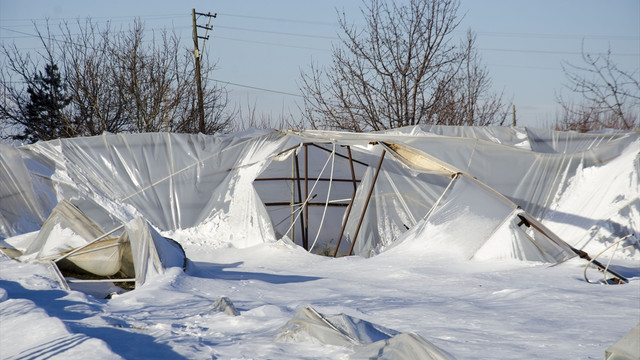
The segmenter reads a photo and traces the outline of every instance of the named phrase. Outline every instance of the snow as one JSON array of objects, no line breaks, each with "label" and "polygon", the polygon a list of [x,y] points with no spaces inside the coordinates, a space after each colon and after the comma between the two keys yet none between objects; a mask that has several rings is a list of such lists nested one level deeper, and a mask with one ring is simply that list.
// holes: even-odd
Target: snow
[{"label": "snow", "polygon": [[[630,223],[632,229],[640,229],[640,224],[634,223],[633,219],[640,219],[640,188],[638,174],[638,169],[634,169],[640,161],[640,141],[636,141],[621,154],[605,166],[593,166],[578,170],[578,175],[568,180],[567,188],[559,196],[546,217],[544,223],[563,239],[578,248],[591,253],[596,253],[602,243],[607,243],[606,239],[617,238],[629,234],[629,230],[625,228],[623,224]],[[630,246],[628,255],[640,261],[640,253]],[[589,218],[576,215],[582,213],[591,214]]]},{"label": "snow", "polygon": [[[77,290],[65,291],[46,264],[20,263],[0,254],[0,359],[88,358],[105,359],[349,359],[355,348],[313,342],[276,342],[280,330],[302,308],[310,306],[324,314],[344,314],[399,333],[416,333],[457,359],[602,359],[606,350],[640,321],[640,254],[629,249],[616,255],[611,267],[631,280],[626,285],[606,285],[600,282],[588,283],[582,278],[586,260],[575,258],[554,266],[536,262],[500,260],[500,241],[490,244],[473,260],[429,252],[414,238],[367,259],[356,256],[332,258],[311,254],[286,239],[266,241],[242,235],[240,247],[223,241],[241,225],[222,219],[221,215],[195,227],[161,233],[181,243],[189,260],[186,271],[174,267],[133,291],[112,295],[108,300]],[[556,200],[543,222],[568,242],[586,250],[598,250],[620,230],[596,219],[609,219],[608,224],[638,219],[640,207],[637,172],[632,172],[639,150],[633,148],[605,166],[580,169]],[[227,297],[240,315],[234,317],[212,306]],[[461,236],[475,227],[449,229],[443,222],[440,232],[454,231]],[[32,233],[6,240],[17,244],[34,237]],[[595,215],[593,220],[573,215],[586,210]],[[506,225],[496,238],[503,239],[510,235]],[[598,280],[599,272],[588,270],[589,278]],[[257,206],[247,194],[246,207]],[[131,212],[123,207],[112,211]],[[65,236],[63,231],[52,236]]]},{"label": "snow", "polygon": [[[63,292],[38,265],[18,263],[5,258],[0,261],[3,294],[0,304],[0,354],[2,358],[46,358],[50,356],[70,358],[78,354],[94,358],[128,358],[253,359],[272,358],[287,359],[348,358],[353,349],[310,343],[283,343],[274,341],[278,331],[300,308],[310,305],[327,314],[344,313],[397,331],[417,333],[459,359],[601,358],[604,350],[635,325],[640,317],[640,275],[637,262],[617,269],[632,277],[629,284],[617,286],[587,283],[581,279],[583,260],[575,259],[554,267],[533,263],[510,262],[442,261],[423,254],[389,251],[369,259],[354,257],[333,259],[310,254],[290,243],[281,241],[242,249],[230,248],[211,249],[194,245],[185,248],[190,261],[186,274],[174,267],[156,281],[110,299],[97,299],[76,291]],[[228,297],[240,313],[236,318],[209,308],[221,297]]]}]

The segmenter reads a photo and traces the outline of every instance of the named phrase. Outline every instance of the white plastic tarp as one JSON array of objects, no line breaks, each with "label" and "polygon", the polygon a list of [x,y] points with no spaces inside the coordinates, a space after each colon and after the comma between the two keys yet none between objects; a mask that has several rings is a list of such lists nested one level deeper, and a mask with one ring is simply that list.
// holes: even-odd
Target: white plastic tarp
[{"label": "white plastic tarp", "polygon": [[150,278],[163,273],[166,268],[175,267],[183,268],[185,264],[185,255],[180,245],[161,236],[142,218],[138,217],[124,224],[124,231],[119,235],[106,233],[94,222],[70,202],[63,200],[56,206],[40,231],[32,239],[24,250],[24,254],[17,259],[21,261],[54,261],[61,269],[82,270],[94,276],[112,276],[119,273],[126,278],[135,277],[136,287],[140,286]]},{"label": "white plastic tarp", "polygon": [[[127,221],[138,215],[142,215],[162,230],[193,227],[218,214],[223,214],[235,221],[239,221],[241,215],[245,224],[258,221],[258,214],[237,214],[237,208],[250,209],[261,203],[251,185],[253,179],[288,139],[278,132],[255,132],[246,136],[209,136],[160,133],[105,135],[86,138],[77,138],[37,143],[20,149],[26,156],[36,159],[42,164],[51,167],[52,179],[51,190],[59,198],[73,199],[76,204],[88,213],[95,208],[103,209],[102,216],[90,214],[98,223],[109,222],[114,215],[122,221]],[[122,213],[122,205],[130,205],[127,213]],[[240,193],[244,196],[231,196]]]},{"label": "white plastic tarp", "polygon": [[275,340],[281,342],[303,342],[327,345],[340,346],[354,349],[354,353],[350,355],[349,359],[383,359],[406,360],[446,360],[451,358],[447,353],[419,335],[412,333],[401,333],[364,320],[343,314],[329,315],[321,314],[312,307],[308,306],[301,309],[279,330]]},{"label": "white plastic tarp", "polygon": [[[412,127],[384,132],[363,134],[323,131],[253,131],[231,135],[213,136],[162,133],[105,135],[43,142],[4,151],[0,157],[10,170],[0,173],[2,205],[0,209],[2,238],[20,234],[43,222],[43,216],[52,212],[51,204],[63,199],[69,199],[100,226],[107,229],[141,216],[163,231],[206,225],[213,230],[212,236],[240,248],[275,239],[286,234],[300,243],[300,221],[295,219],[305,198],[295,181],[254,181],[261,177],[295,178],[292,151],[279,154],[284,150],[305,143],[321,144],[327,151],[315,150],[310,153],[309,172],[310,201],[309,244],[320,232],[320,243],[335,243],[354,186],[349,181],[329,185],[328,181],[314,182],[317,177],[350,179],[349,163],[342,157],[332,158],[329,153],[334,149],[344,155],[346,146],[351,146],[358,187],[343,238],[352,239],[363,212],[361,228],[354,249],[356,254],[369,256],[394,242],[423,219],[449,183],[451,170],[467,173],[506,197],[536,218],[542,217],[578,170],[612,161],[625,148],[640,145],[639,132],[590,135],[516,128]],[[381,143],[392,144],[417,151],[445,168],[422,172],[403,165],[402,158],[390,151],[385,156],[368,208],[364,207],[382,149]],[[537,149],[527,149],[525,145],[534,136]],[[298,146],[299,168],[302,177],[302,149]],[[328,200],[337,204],[326,211],[322,205]],[[628,231],[626,224],[620,224],[620,231]],[[283,203],[278,208],[264,203]],[[575,214],[588,220],[590,214]],[[325,233],[328,225],[335,233]],[[31,222],[28,229],[19,224]],[[503,221],[513,215],[509,210]]]},{"label": "white plastic tarp", "polygon": [[96,239],[104,234],[104,230],[89,218],[76,207],[67,200],[63,200],[57,204],[33,240],[24,251],[21,260],[39,259],[40,260],[53,260],[63,254],[76,248],[87,244],[94,239]]},{"label": "white plastic tarp", "polygon": [[[609,141],[595,142],[599,146],[579,151],[567,153],[547,153],[524,150],[510,146],[475,138],[438,136],[421,136],[407,137],[398,140],[410,147],[414,147],[476,178],[510,199],[537,218],[542,218],[549,209],[556,195],[563,190],[570,178],[574,176],[579,167],[598,166],[616,157],[625,148],[635,143],[639,144],[640,132],[629,132],[622,135],[611,135]],[[580,144],[581,137],[576,136],[576,141]],[[582,145],[576,145],[575,149],[582,149]]]},{"label": "white plastic tarp", "polygon": [[184,268],[185,264],[185,255],[183,250],[180,245],[170,240],[164,238],[158,233],[142,218],[137,218],[125,224],[125,233],[131,245],[131,248],[135,273],[135,284],[137,288],[153,277],[163,274],[166,269],[173,267]]},{"label": "white plastic tarp", "polygon": [[389,339],[379,341],[362,347],[356,350],[357,351],[348,358],[351,360],[369,360],[373,359],[386,360],[446,360],[453,359],[453,357],[432,343],[420,336],[414,333],[403,333],[394,336]]},{"label": "white plastic tarp", "polygon": [[374,342],[380,340],[389,338],[394,335],[399,334],[396,331],[356,318],[343,314],[329,315],[325,315],[318,312],[310,306],[299,309],[294,316],[279,330],[275,340],[281,342],[306,342],[351,347]]},{"label": "white plastic tarp", "polygon": [[630,330],[621,338],[615,343],[608,347],[605,353],[604,360],[635,360],[640,359],[640,321],[635,327]]},{"label": "white plastic tarp", "polygon": [[354,236],[363,211],[364,215],[354,248],[354,253],[363,256],[369,257],[376,253],[383,247],[388,246],[406,231],[416,225],[430,210],[447,186],[450,180],[449,176],[444,176],[425,173],[412,173],[402,166],[400,162],[390,156],[383,161],[381,170],[373,188],[373,193],[369,201],[366,211],[363,210],[370,189],[373,183],[375,168],[369,168],[364,175],[353,204],[353,210],[346,225],[345,236],[351,240]]},{"label": "white plastic tarp", "polygon": [[8,146],[0,143],[0,199],[1,203],[0,210],[0,238],[38,230],[47,217],[48,213],[54,206],[47,202],[47,198],[38,195],[34,188],[30,171],[26,167],[20,151],[14,147]]},{"label": "white plastic tarp", "polygon": [[[568,259],[576,255],[570,247],[512,203],[476,180],[460,174],[453,180],[453,184],[444,194],[427,217],[396,240],[392,246],[400,246],[405,243],[426,253],[433,255],[463,259],[492,260],[515,260],[536,261],[557,263]],[[530,224],[534,222],[535,227]]]},{"label": "white plastic tarp", "polygon": [[430,136],[437,135],[481,140],[540,153],[574,153],[602,147],[611,142],[614,146],[622,140],[622,144],[628,144],[638,137],[637,132],[621,131],[607,131],[584,133],[580,133],[568,131],[558,131],[547,129],[524,127],[478,126],[454,126],[432,125],[423,125],[419,126],[412,126],[379,132],[383,134],[403,134],[415,136]]}]

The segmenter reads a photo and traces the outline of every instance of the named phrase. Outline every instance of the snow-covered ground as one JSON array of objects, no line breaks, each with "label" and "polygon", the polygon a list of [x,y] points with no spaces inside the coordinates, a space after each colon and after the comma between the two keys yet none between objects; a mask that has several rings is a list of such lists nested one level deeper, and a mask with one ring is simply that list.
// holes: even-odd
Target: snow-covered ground
[{"label": "snow-covered ground", "polygon": [[[458,359],[601,359],[606,349],[640,320],[640,277],[637,260],[615,268],[632,279],[629,284],[612,286],[586,283],[582,278],[584,260],[574,259],[554,267],[531,263],[499,263],[444,261],[398,247],[371,259],[355,257],[333,259],[307,253],[295,245],[280,241],[244,249],[225,248],[213,250],[193,245],[186,249],[190,261],[186,274],[174,267],[163,277],[138,289],[107,299],[98,299],[78,291],[64,292],[41,265],[14,262],[6,258],[1,259],[0,301],[0,354],[2,358],[47,358],[138,359],[142,358],[237,359],[346,359],[354,351],[350,348],[308,343],[280,343],[274,341],[279,329],[302,307],[310,305],[324,314],[344,313],[397,331],[417,333]],[[222,296],[229,297],[241,315],[234,317],[209,309]]]}]

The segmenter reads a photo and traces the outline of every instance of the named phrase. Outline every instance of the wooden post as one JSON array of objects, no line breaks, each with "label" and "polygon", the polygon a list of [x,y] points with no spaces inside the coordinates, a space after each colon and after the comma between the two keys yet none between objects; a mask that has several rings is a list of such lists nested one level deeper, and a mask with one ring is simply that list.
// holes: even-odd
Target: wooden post
[{"label": "wooden post", "polygon": [[[298,201],[301,205],[303,201],[302,199],[300,177],[298,155],[296,152],[295,157],[296,174],[297,182]],[[305,225],[304,216],[300,216],[301,228],[301,232],[302,240],[303,244],[307,242],[304,230],[305,229]]]},{"label": "wooden post", "polygon": [[349,146],[347,146],[348,156],[350,164],[350,168],[354,187],[352,194],[351,200],[346,210],[344,218],[338,238],[338,239],[333,255],[334,258],[337,257],[338,250],[341,242],[342,237],[348,221],[357,190],[357,186],[356,182],[354,169],[353,164],[351,151]]},{"label": "wooden post", "polygon": [[199,131],[204,134],[205,132],[204,110],[203,101],[203,97],[201,77],[200,60],[200,55],[198,45],[198,39],[196,17],[196,12],[194,7],[192,10],[193,36],[194,46],[195,68],[196,83],[198,100],[199,127]]},{"label": "wooden post", "polygon": [[296,186],[294,178],[295,174],[295,168],[294,170],[295,164],[295,158],[291,156],[291,187],[292,185],[291,192],[291,218],[290,216],[291,224],[291,240],[294,244],[295,242],[295,188]]},{"label": "wooden post", "polygon": [[304,226],[304,232],[305,234],[303,238],[303,248],[308,251],[308,224],[309,226],[308,219],[308,199],[309,195],[308,190],[308,145],[306,144],[304,145],[305,151],[305,197],[303,210],[305,219]]},{"label": "wooden post", "polygon": [[375,184],[377,180],[386,151],[383,149],[373,180],[366,199],[363,209],[356,228],[348,255],[349,257],[352,253],[363,221],[367,208],[374,189]]},{"label": "wooden post", "polygon": [[350,146],[347,146],[348,156],[350,166],[350,170],[353,184],[354,189],[354,193],[357,189],[357,181],[355,177],[354,165],[353,164],[352,154],[350,148]]}]

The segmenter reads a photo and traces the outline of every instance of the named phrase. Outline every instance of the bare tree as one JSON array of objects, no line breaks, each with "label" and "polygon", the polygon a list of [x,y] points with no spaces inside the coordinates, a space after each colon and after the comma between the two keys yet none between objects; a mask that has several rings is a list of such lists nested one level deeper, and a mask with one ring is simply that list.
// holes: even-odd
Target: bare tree
[{"label": "bare tree", "polygon": [[[100,27],[89,19],[73,26],[67,23],[61,25],[61,35],[55,36],[48,30],[46,34],[38,32],[46,54],[61,65],[65,86],[71,99],[67,114],[76,126],[74,135],[94,135],[106,132],[146,132],[155,131],[198,132],[197,99],[194,81],[194,61],[190,51],[181,47],[178,36],[165,30],[153,32],[150,39],[145,36],[144,26],[138,19],[127,29],[113,30],[109,23]],[[36,66],[29,54],[21,54],[16,47],[3,45],[2,49],[9,65],[0,70],[0,84],[5,92],[4,105],[0,109],[0,116],[6,129],[14,130],[21,125],[15,121],[15,113],[19,113],[24,100],[24,80],[33,76]],[[206,80],[209,73],[214,70],[214,65],[204,60],[201,70],[205,80],[203,87],[205,110],[205,132],[210,134],[228,130],[236,112],[228,108],[228,98],[225,90]],[[15,77],[23,78],[21,82],[13,81]]]},{"label": "bare tree", "polygon": [[482,64],[475,48],[475,34],[469,30],[465,42],[460,45],[460,49],[465,49],[452,80],[441,83],[436,91],[439,95],[429,118],[432,124],[477,126],[496,125],[503,125],[509,112],[510,105],[503,104],[503,95],[491,92],[491,82],[488,71]]},{"label": "bare tree", "polygon": [[0,135],[5,139],[12,138],[16,135],[22,133],[28,124],[28,118],[26,106],[29,102],[29,95],[27,91],[29,86],[34,86],[34,76],[38,71],[38,67],[32,60],[29,54],[22,54],[15,45],[8,45],[2,44],[1,48],[6,60],[4,64],[0,68]]},{"label": "bare tree", "polygon": [[129,125],[130,120],[126,115],[125,108],[127,104],[116,89],[112,74],[117,62],[112,55],[110,38],[113,32],[109,23],[100,28],[89,19],[83,22],[77,21],[73,29],[67,22],[61,27],[62,33],[60,43],[62,48],[60,52],[61,62],[63,64],[69,91],[73,99],[73,116],[82,126],[81,135],[97,135],[106,132],[115,133],[130,130]]},{"label": "bare tree", "polygon": [[556,128],[562,130],[573,130],[582,132],[606,128],[621,129],[631,129],[640,127],[639,115],[640,103],[640,83],[638,79],[638,68],[631,72],[624,71],[617,66],[611,58],[611,49],[604,55],[594,55],[586,53],[583,47],[582,58],[584,65],[580,66],[568,63],[563,64],[563,71],[567,80],[565,87],[569,92],[580,96],[580,104],[576,104],[573,100],[557,93],[556,98],[562,109],[561,113],[556,120]]},{"label": "bare tree", "polygon": [[[218,87],[215,82],[209,80],[210,74],[215,70],[215,64],[209,62],[207,58],[201,58],[202,89],[203,95],[203,104],[205,116],[205,134],[211,134],[222,132],[227,132],[233,130],[233,122],[237,116],[238,111],[235,107],[231,107],[227,90],[223,87]],[[178,112],[183,111],[182,114],[176,113],[175,119],[176,119],[173,129],[178,132],[184,132],[195,133],[199,131],[197,107],[197,89],[193,80],[195,76],[195,69],[192,67],[183,80],[187,83],[185,97],[188,101],[183,102],[178,109]],[[193,64],[193,59],[190,53],[187,59]]]},{"label": "bare tree", "polygon": [[279,129],[288,129],[303,130],[305,127],[304,120],[294,114],[286,109],[284,103],[283,104],[280,114],[276,117],[269,113],[259,112],[257,104],[254,100],[252,104],[247,98],[246,107],[240,108],[237,112],[233,127],[233,131],[243,131],[251,128],[262,129],[268,129],[272,128]]},{"label": "bare tree", "polygon": [[[379,130],[409,125],[426,124],[490,124],[503,122],[501,97],[494,96],[485,104],[485,93],[490,84],[486,70],[479,65],[472,35],[463,46],[455,44],[454,32],[461,21],[457,18],[458,4],[457,0],[412,0],[403,5],[379,0],[363,1],[362,15],[366,25],[360,29],[348,23],[344,14],[339,17],[341,46],[334,46],[331,65],[325,70],[312,63],[309,73],[301,73],[301,88],[304,98],[304,115],[313,127],[345,129],[354,131]],[[463,105],[456,103],[461,99],[468,102]],[[480,121],[480,113],[487,113]],[[499,109],[494,114],[488,109]]]}]

